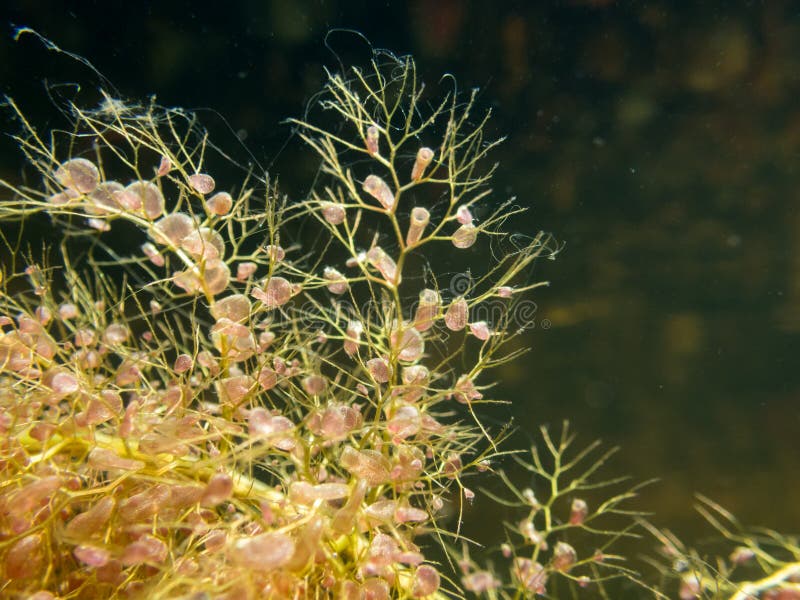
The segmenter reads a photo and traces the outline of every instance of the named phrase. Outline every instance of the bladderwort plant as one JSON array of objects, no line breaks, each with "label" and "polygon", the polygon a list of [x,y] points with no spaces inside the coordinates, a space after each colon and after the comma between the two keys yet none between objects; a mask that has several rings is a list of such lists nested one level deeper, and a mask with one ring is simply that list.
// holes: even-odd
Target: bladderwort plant
[{"label": "bladderwort plant", "polygon": [[[473,471],[486,471],[501,450],[475,410],[487,390],[484,372],[520,354],[506,347],[519,328],[512,318],[515,299],[536,286],[525,282],[532,260],[552,253],[550,237],[540,233],[500,256],[464,295],[452,296],[423,260],[428,252],[464,252],[483,238],[502,237],[501,225],[515,210],[507,203],[487,212],[493,166],[483,163],[496,142],[483,139],[488,113],[473,122],[475,96],[447,95],[423,115],[423,88],[411,59],[393,59],[364,73],[332,74],[318,105],[336,118],[333,131],[302,119],[293,122],[303,140],[323,158],[322,174],[307,200],[289,203],[267,182],[248,174],[241,182],[217,182],[212,173],[215,150],[193,116],[180,110],[124,103],[105,93],[99,108],[67,107],[72,128],[41,135],[11,98],[6,101],[22,126],[15,139],[41,180],[32,188],[4,182],[0,218],[6,224],[46,214],[63,235],[55,263],[23,258],[21,242],[5,237],[13,262],[4,269],[0,321],[0,469],[0,553],[4,595],[25,597],[189,596],[200,592],[215,597],[440,597],[458,593],[463,584],[427,558],[420,541],[458,542],[462,507],[475,496],[463,481]],[[469,319],[475,308],[498,297],[509,304],[504,316],[493,323]],[[283,243],[295,222],[317,227],[311,247]],[[119,238],[139,235],[140,248],[120,251]]]},{"label": "bladderwort plant", "polygon": [[[413,60],[378,53],[368,69],[329,74],[326,87],[305,117],[290,123],[323,164],[307,199],[285,199],[270,181],[249,170],[232,181],[227,156],[213,145],[193,114],[181,110],[124,102],[105,91],[96,109],[71,100],[64,111],[70,126],[41,133],[10,97],[5,103],[20,125],[14,138],[28,162],[30,186],[0,181],[0,230],[4,247],[0,317],[0,594],[10,598],[439,598],[475,595],[495,598],[604,596],[610,579],[641,580],[610,547],[632,533],[640,514],[625,507],[638,488],[598,475],[609,455],[594,446],[572,453],[573,438],[565,425],[559,437],[542,429],[542,448],[524,459],[502,446],[507,430],[493,431],[482,420],[483,405],[492,403],[490,370],[524,353],[513,340],[527,323],[521,300],[541,283],[530,283],[531,263],[558,250],[549,235],[510,236],[504,225],[520,208],[495,199],[489,184],[497,166],[486,162],[497,141],[484,138],[489,115],[476,111],[476,94],[446,93],[436,101],[420,83]],[[463,512],[489,477],[499,477],[511,493],[494,499],[519,515],[506,524],[507,538],[491,566],[477,564],[461,531]],[[24,231],[39,224],[59,233],[52,249],[28,248]],[[514,458],[530,475],[533,487],[520,490],[496,464]],[[441,257],[470,266],[469,285],[455,285]],[[484,273],[471,263],[479,252],[492,258]]]}]

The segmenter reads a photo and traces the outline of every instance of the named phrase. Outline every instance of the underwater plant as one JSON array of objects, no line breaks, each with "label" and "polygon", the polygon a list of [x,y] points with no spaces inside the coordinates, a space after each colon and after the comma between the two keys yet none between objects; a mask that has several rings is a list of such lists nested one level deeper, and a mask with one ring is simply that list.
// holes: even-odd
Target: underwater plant
[{"label": "underwater plant", "polygon": [[[105,93],[98,109],[68,106],[71,128],[41,135],[11,98],[6,101],[22,125],[16,141],[42,181],[31,187],[4,182],[0,216],[5,226],[46,214],[63,237],[52,263],[24,253],[20,239],[4,234],[12,264],[4,266],[0,321],[0,425],[4,434],[0,451],[0,562],[6,596],[45,592],[62,597],[105,597],[117,594],[175,597],[201,592],[221,597],[427,597],[458,588],[416,542],[420,539],[459,540],[459,526],[444,525],[449,506],[461,507],[475,495],[463,482],[469,471],[487,470],[500,442],[483,427],[474,407],[485,400],[484,372],[520,354],[505,348],[520,327],[512,318],[515,300],[535,285],[526,283],[527,267],[540,255],[553,253],[543,232],[503,253],[470,287],[453,294],[420,258],[437,244],[458,253],[485,239],[503,236],[500,226],[516,210],[506,203],[486,212],[493,166],[482,163],[497,142],[483,139],[487,114],[471,123],[475,94],[465,100],[449,93],[424,116],[419,105],[423,92],[412,59],[395,59],[364,73],[331,74],[319,106],[335,115],[338,125],[330,130],[308,121],[293,121],[304,141],[323,158],[322,173],[307,200],[287,202],[268,181],[248,171],[239,182],[216,181],[213,160],[220,157],[193,116],[180,110],[124,103]],[[472,318],[481,304],[500,299],[506,306],[492,322]],[[312,244],[286,243],[315,227]]]},{"label": "underwater plant", "polygon": [[[236,170],[189,111],[121,101],[105,90],[95,109],[71,100],[64,111],[70,126],[41,133],[10,97],[5,103],[21,126],[14,138],[31,168],[28,186],[0,180],[0,234],[5,247],[0,298],[0,591],[8,598],[445,598],[471,594],[493,598],[607,596],[608,581],[622,579],[658,597],[612,548],[620,539],[635,535],[643,514],[626,506],[639,489],[621,478],[600,479],[599,472],[613,451],[599,453],[597,443],[576,452],[567,425],[557,435],[544,428],[528,459],[502,445],[509,429],[491,430],[480,415],[484,404],[493,403],[489,371],[524,354],[514,339],[527,324],[526,295],[543,283],[530,283],[530,267],[537,258],[555,256],[557,248],[549,234],[511,235],[506,224],[521,207],[494,199],[489,183],[497,167],[486,160],[499,141],[484,138],[490,113],[476,114],[476,91],[465,97],[453,91],[434,99],[419,80],[413,59],[379,54],[368,69],[329,74],[325,88],[304,118],[289,121],[323,165],[307,198],[292,201],[252,168]],[[516,515],[506,523],[507,539],[489,565],[470,557],[470,543],[462,533],[464,509],[492,476],[506,487],[505,497],[484,489],[487,496]],[[501,459],[516,460],[534,483],[521,490],[498,465]],[[37,226],[60,241],[38,253],[28,247]],[[452,265],[462,263],[470,276],[453,275]]]}]

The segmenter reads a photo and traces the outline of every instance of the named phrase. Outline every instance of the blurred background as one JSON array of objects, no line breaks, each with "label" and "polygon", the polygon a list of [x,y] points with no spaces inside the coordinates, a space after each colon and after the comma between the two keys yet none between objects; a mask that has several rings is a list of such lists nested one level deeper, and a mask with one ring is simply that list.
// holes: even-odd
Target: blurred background
[{"label": "blurred background", "polygon": [[[585,443],[597,438],[622,448],[607,472],[661,480],[645,490],[639,506],[654,513],[653,522],[693,537],[699,522],[691,508],[695,491],[712,497],[747,523],[800,531],[800,209],[800,4],[791,0],[702,2],[579,0],[546,2],[266,0],[231,2],[73,2],[5,0],[0,11],[0,85],[45,128],[52,112],[43,82],[100,82],[89,69],[46,50],[33,36],[12,41],[13,26],[31,26],[64,49],[86,58],[128,98],[143,99],[155,94],[160,104],[197,109],[219,147],[239,149],[237,138],[280,180],[281,191],[295,199],[306,195],[319,163],[281,121],[300,114],[325,82],[324,66],[336,71],[340,63],[367,65],[372,46],[415,56],[423,78],[435,85],[443,73],[452,73],[463,90],[480,87],[479,108],[494,110],[490,134],[509,137],[493,157],[501,164],[493,185],[497,199],[514,195],[529,211],[511,224],[518,233],[552,232],[564,247],[557,260],[538,263],[535,276],[552,284],[535,292],[536,325],[524,338],[533,351],[498,374],[497,396],[514,402],[492,418],[515,423],[523,444],[532,441],[538,427],[568,419]],[[8,138],[0,141],[0,177],[17,179],[21,162]],[[482,523],[497,533],[497,522]],[[12,126],[4,115],[3,132]]]}]

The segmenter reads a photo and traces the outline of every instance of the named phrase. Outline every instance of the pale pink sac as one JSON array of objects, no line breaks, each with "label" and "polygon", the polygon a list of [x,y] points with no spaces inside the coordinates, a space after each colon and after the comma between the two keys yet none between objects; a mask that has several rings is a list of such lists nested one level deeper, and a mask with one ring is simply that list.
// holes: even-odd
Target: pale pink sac
[{"label": "pale pink sac", "polygon": [[345,208],[340,204],[325,201],[321,203],[321,211],[324,219],[331,225],[337,225],[342,223],[346,216]]},{"label": "pale pink sac", "polygon": [[181,212],[177,212],[166,215],[154,224],[154,229],[160,234],[156,242],[179,247],[183,239],[196,230],[195,224],[193,220],[188,214]]},{"label": "pale pink sac", "polygon": [[182,456],[188,453],[188,449],[185,444],[181,444],[175,437],[165,435],[153,432],[150,432],[143,435],[139,440],[139,450],[143,453],[149,455],[154,455],[166,453],[175,456]]},{"label": "pale pink sac", "polygon": [[433,567],[429,565],[421,565],[416,570],[414,576],[414,580],[412,588],[412,595],[416,598],[420,598],[428,596],[438,591],[440,584],[440,576],[437,570]]},{"label": "pale pink sac", "polygon": [[[131,194],[139,199],[143,210],[146,217],[153,220],[161,216],[164,211],[165,201],[163,195],[158,187],[151,182],[140,181],[129,184],[121,194]],[[122,202],[119,194],[118,201]]]},{"label": "pale pink sac", "polygon": [[202,292],[203,283],[198,274],[192,269],[188,269],[183,271],[178,271],[173,273],[172,280],[175,285],[190,294],[198,294]]},{"label": "pale pink sac", "polygon": [[464,487],[463,490],[464,496],[466,501],[471,504],[474,500],[475,496],[475,494],[470,488]]},{"label": "pale pink sac", "polygon": [[163,267],[165,265],[165,261],[164,256],[160,254],[160,253],[152,243],[148,242],[141,245],[142,252],[147,256],[151,263],[159,267]]},{"label": "pale pink sac", "polygon": [[221,403],[237,405],[244,401],[254,388],[255,382],[251,376],[247,375],[239,375],[219,380],[218,385]]},{"label": "pale pink sac", "polygon": [[216,231],[207,227],[203,227],[198,230],[194,230],[183,238],[180,243],[180,247],[184,249],[195,258],[216,259],[224,256],[225,245],[222,236]]},{"label": "pale pink sac", "polygon": [[238,566],[257,571],[270,571],[278,569],[290,561],[295,550],[295,544],[291,537],[284,533],[276,531],[249,537],[243,537],[236,540],[230,547],[228,553],[232,562]]},{"label": "pale pink sac", "polygon": [[157,170],[156,177],[162,177],[168,173],[172,168],[172,164],[170,159],[166,156],[162,156]]},{"label": "pale pink sac", "polygon": [[325,267],[323,274],[324,279],[329,282],[326,287],[331,293],[340,295],[346,292],[348,288],[348,283],[343,274],[336,269],[331,267]]},{"label": "pale pink sac", "polygon": [[513,573],[516,579],[528,590],[538,595],[542,595],[546,594],[547,572],[541,564],[530,559],[520,557],[516,557],[514,561],[514,568]]},{"label": "pale pink sac", "polygon": [[358,408],[344,405],[330,405],[323,411],[313,413],[308,421],[308,427],[314,434],[319,436],[328,441],[337,441],[346,438],[352,430],[360,427],[363,421],[362,416]]},{"label": "pale pink sac", "polygon": [[407,505],[398,505],[394,512],[393,517],[395,523],[401,524],[411,522],[421,522],[426,521],[429,517],[428,513],[424,510]]},{"label": "pale pink sac", "polygon": [[92,348],[93,349],[83,349],[73,354],[72,358],[81,370],[93,370],[99,368],[103,361],[102,356],[97,350]]},{"label": "pale pink sac", "polygon": [[392,375],[392,370],[391,366],[386,358],[381,357],[371,359],[366,362],[367,369],[373,378],[377,383],[387,383],[390,379]]},{"label": "pale pink sac", "polygon": [[79,348],[94,345],[97,340],[96,332],[92,329],[88,328],[79,328],[75,333],[73,339],[74,345]]},{"label": "pale pink sac", "polygon": [[215,348],[229,361],[240,362],[252,356],[256,351],[256,346],[255,341],[249,328],[226,317],[220,317],[218,321],[214,324],[211,330],[211,338]]},{"label": "pale pink sac", "polygon": [[64,187],[75,192],[82,194],[88,194],[96,188],[100,179],[100,175],[98,169],[91,161],[81,158],[71,159],[61,164],[55,173],[56,180]]},{"label": "pale pink sac", "polygon": [[327,378],[321,375],[310,375],[302,379],[302,386],[306,393],[310,395],[319,395],[325,392],[328,386]]},{"label": "pale pink sac", "polygon": [[409,246],[416,244],[420,239],[424,231],[430,220],[430,214],[427,209],[420,207],[414,207],[411,212],[409,227],[406,238],[406,244]]},{"label": "pale pink sac", "polygon": [[463,297],[459,296],[452,301],[447,310],[444,318],[447,328],[453,331],[461,331],[466,327],[468,318],[468,305],[466,301]]},{"label": "pale pink sac", "polygon": [[287,303],[291,298],[293,294],[293,287],[284,277],[272,277],[267,282],[263,289],[257,287],[251,290],[251,295],[262,302],[268,309],[273,309],[281,306]]},{"label": "pale pink sac", "polygon": [[349,533],[354,526],[356,517],[360,509],[366,493],[368,485],[366,481],[362,479],[358,479],[347,497],[348,498],[344,505],[335,515],[332,522],[333,529],[336,533],[343,534]]},{"label": "pale pink sac", "polygon": [[466,373],[457,380],[454,391],[454,396],[457,401],[461,403],[468,404],[473,400],[479,400],[483,398],[483,395],[476,389],[472,380]]},{"label": "pale pink sac", "polygon": [[225,473],[215,473],[209,480],[203,492],[201,500],[201,505],[209,507],[214,507],[220,504],[230,498],[233,492],[234,485],[231,476]]},{"label": "pale pink sac", "polygon": [[189,185],[197,192],[200,194],[207,194],[213,192],[215,185],[215,180],[208,174],[199,173],[191,175],[188,178]]},{"label": "pale pink sac", "polygon": [[386,282],[395,285],[399,285],[399,280],[396,263],[382,248],[376,246],[370,249],[367,253],[367,258],[372,266],[376,268],[381,274]]},{"label": "pale pink sac", "polygon": [[110,496],[105,496],[97,501],[91,508],[75,516],[67,525],[65,531],[67,535],[74,538],[83,539],[100,534],[102,530],[106,525],[110,518],[116,503],[115,499]]},{"label": "pale pink sac", "polygon": [[135,401],[131,401],[125,409],[125,413],[119,426],[118,433],[121,438],[126,439],[133,433],[136,428],[135,425],[135,419],[138,413],[139,406],[139,402]]},{"label": "pale pink sac", "polygon": [[111,557],[110,552],[105,549],[90,545],[77,545],[73,551],[74,556],[82,563],[90,567],[101,567],[107,564]]},{"label": "pale pink sac", "polygon": [[221,216],[228,214],[232,208],[233,202],[233,197],[227,192],[223,191],[215,194],[206,201],[206,208],[209,213]]},{"label": "pale pink sac", "polygon": [[124,343],[130,337],[130,331],[128,327],[124,325],[115,323],[108,326],[103,333],[103,342],[108,345],[116,345]]},{"label": "pale pink sac", "polygon": [[383,179],[375,175],[368,175],[363,184],[363,190],[377,200],[385,210],[389,211],[393,210],[395,203],[395,197],[388,185]]},{"label": "pale pink sac", "polygon": [[397,409],[387,423],[387,429],[392,435],[395,442],[405,439],[419,432],[421,425],[421,418],[419,410],[415,407],[410,405],[403,405]]},{"label": "pale pink sac", "polygon": [[237,270],[236,277],[237,281],[242,282],[246,281],[256,272],[257,268],[257,264],[253,262],[248,261],[242,262],[237,265]]},{"label": "pale pink sac", "polygon": [[234,322],[242,322],[249,318],[251,307],[250,302],[246,296],[242,294],[232,294],[216,301],[209,311],[216,320],[226,318]]},{"label": "pale pink sac", "polygon": [[159,539],[151,535],[145,534],[135,541],[126,546],[120,559],[123,565],[128,566],[146,564],[160,565],[166,560],[168,553],[168,549],[165,543]]},{"label": "pale pink sac", "polygon": [[397,356],[398,360],[412,363],[418,361],[422,356],[424,352],[424,340],[421,334],[407,323],[404,323],[400,331],[396,330],[392,331],[390,338],[392,350]]},{"label": "pale pink sac", "polygon": [[568,573],[575,564],[577,560],[577,555],[575,549],[566,542],[558,541],[553,549],[553,555],[551,561],[552,566],[555,570]]},{"label": "pale pink sac", "polygon": [[187,354],[179,354],[175,360],[175,364],[172,366],[172,370],[179,375],[191,369],[194,362],[192,359],[192,357]]},{"label": "pale pink sac", "polygon": [[503,298],[509,298],[513,295],[514,291],[513,287],[507,286],[499,286],[496,291],[498,297]]},{"label": "pale pink sac", "polygon": [[80,391],[80,384],[78,378],[72,373],[61,368],[53,368],[45,373],[43,379],[43,383],[50,388],[57,399],[61,399]]},{"label": "pale pink sac", "polygon": [[348,356],[352,356],[357,353],[360,343],[361,334],[363,333],[363,326],[361,322],[357,321],[350,321],[348,324],[345,335],[344,345],[344,349]]},{"label": "pale pink sac", "polygon": [[417,181],[421,179],[426,169],[431,162],[434,156],[434,152],[431,148],[423,147],[418,150],[412,169],[411,176],[411,181]]},{"label": "pale pink sac", "polygon": [[289,451],[295,448],[296,442],[294,436],[294,424],[286,417],[279,415],[273,415],[268,411],[260,406],[249,411],[248,416],[248,432],[251,437],[258,439],[264,439],[270,445],[282,450]]},{"label": "pale pink sac", "polygon": [[93,202],[94,206],[87,207],[87,212],[91,214],[100,215],[119,212],[123,207],[119,204],[118,197],[119,193],[124,190],[124,186],[115,181],[107,181],[99,184],[89,195],[89,199]]},{"label": "pale pink sac", "polygon": [[428,368],[422,365],[412,365],[404,368],[402,372],[402,380],[404,385],[417,385],[426,386],[429,380],[430,372]]},{"label": "pale pink sac", "polygon": [[340,464],[349,472],[353,475],[367,481],[370,486],[377,486],[386,483],[390,480],[390,464],[387,458],[377,451],[373,450],[366,450],[360,451],[356,450],[351,446],[345,446],[340,456]]},{"label": "pale pink sac", "polygon": [[79,314],[78,308],[75,304],[69,303],[62,303],[58,308],[58,314],[60,319],[65,321],[76,318]]},{"label": "pale pink sac", "polygon": [[142,208],[142,197],[134,191],[123,188],[125,189],[115,192],[114,193],[114,198],[121,209],[133,212],[140,211]]},{"label": "pale pink sac", "polygon": [[86,412],[87,425],[92,426],[108,421],[122,413],[123,407],[122,397],[115,390],[102,390],[100,394],[99,398],[95,397],[90,400],[87,405]]},{"label": "pale pink sac", "polygon": [[441,305],[441,298],[438,292],[432,289],[423,289],[419,295],[419,301],[415,312],[414,327],[417,331],[423,332],[429,330],[433,325],[435,320],[439,313]]},{"label": "pale pink sac", "polygon": [[476,594],[482,594],[498,588],[503,584],[487,571],[477,571],[464,576],[461,580],[465,590],[470,591]]},{"label": "pale pink sac", "polygon": [[580,525],[584,523],[589,511],[587,503],[583,500],[578,498],[574,498],[571,504],[569,523],[572,525]]},{"label": "pale pink sac", "polygon": [[153,516],[157,515],[169,500],[169,489],[166,485],[160,484],[153,487],[148,488],[140,492],[121,500],[118,507],[117,516],[125,523],[138,523],[147,522],[151,520]]},{"label": "pale pink sac", "polygon": [[203,276],[205,284],[205,291],[211,295],[215,295],[224,291],[227,287],[230,280],[230,270],[228,266],[224,261],[217,259],[207,260],[203,268]]},{"label": "pale pink sac", "polygon": [[5,513],[13,519],[23,514],[40,508],[51,500],[53,496],[61,487],[64,482],[61,477],[54,475],[50,475],[33,482],[21,488],[18,493],[14,494],[9,501],[8,495],[3,500],[8,501],[4,506],[4,510],[9,511]]},{"label": "pale pink sac", "polygon": [[285,250],[279,245],[270,245],[265,245],[264,249],[269,258],[271,262],[275,262],[275,263],[283,261],[285,257]]},{"label": "pale pink sac", "polygon": [[145,463],[139,460],[125,458],[121,457],[114,452],[104,448],[97,447],[90,452],[87,461],[92,468],[99,470],[117,469],[127,471],[135,471],[145,468]]},{"label": "pale pink sac", "polygon": [[373,538],[369,545],[368,556],[371,562],[376,565],[388,566],[395,562],[395,558],[400,550],[398,542],[390,535],[383,533],[378,533]]},{"label": "pale pink sac", "polygon": [[462,225],[471,225],[473,222],[473,217],[469,208],[465,204],[458,207],[456,214],[456,220]]},{"label": "pale pink sac", "polygon": [[87,223],[89,227],[102,232],[110,231],[111,228],[109,223],[103,219],[93,218],[87,219]]},{"label": "pale pink sac", "polygon": [[404,368],[402,372],[402,380],[404,387],[402,395],[405,401],[410,402],[415,402],[423,396],[429,381],[429,371],[425,366],[419,365],[413,365]]},{"label": "pale pink sac", "polygon": [[443,473],[449,478],[454,478],[460,474],[463,468],[463,464],[460,455],[455,453],[451,453],[446,460],[443,466]]},{"label": "pale pink sac", "polygon": [[491,331],[485,321],[478,321],[469,324],[470,331],[474,336],[480,340],[484,341],[488,340],[491,335]]},{"label": "pale pink sac", "polygon": [[257,378],[259,384],[263,390],[267,391],[273,388],[277,385],[278,379],[277,373],[271,367],[264,366],[260,371]]},{"label": "pale pink sac", "polygon": [[348,497],[350,492],[349,488],[346,484],[340,483],[325,483],[314,485],[310,483],[302,481],[297,481],[290,484],[289,489],[289,499],[299,504],[309,506],[318,500],[329,501],[342,499]]},{"label": "pale pink sac", "polygon": [[43,566],[44,558],[44,551],[42,538],[42,534],[33,534],[24,537],[13,543],[7,551],[5,558],[5,575],[8,580],[18,580],[32,578],[38,574]]},{"label": "pale pink sac", "polygon": [[[392,522],[395,511],[397,507],[397,501],[393,500],[379,500],[368,505],[364,512],[368,519],[368,523],[372,526],[376,524],[388,524]],[[394,555],[390,553],[387,557],[390,563],[394,559]],[[383,547],[387,544],[382,543],[376,543],[376,547]],[[392,551],[388,548],[384,548],[392,553],[397,551],[396,545],[394,551]],[[383,540],[392,540],[388,536]]]},{"label": "pale pink sac", "polygon": [[410,445],[394,442],[396,445],[396,452],[393,461],[393,467],[391,473],[391,479],[396,482],[413,481],[417,481],[424,468],[426,459],[424,454],[421,449]]},{"label": "pale pink sac", "polygon": [[478,230],[473,224],[468,224],[466,225],[461,225],[453,235],[452,238],[452,242],[455,247],[461,249],[465,249],[470,247],[476,242]]},{"label": "pale pink sac", "polygon": [[227,534],[221,530],[217,529],[209,532],[205,537],[203,541],[206,550],[210,552],[217,552],[223,548],[227,540]]},{"label": "pale pink sac", "polygon": [[372,156],[379,154],[379,131],[378,127],[374,125],[370,125],[366,130],[365,139],[365,144],[369,155]]},{"label": "pale pink sac", "polygon": [[533,544],[539,547],[543,550],[548,550],[548,545],[546,539],[540,532],[536,530],[532,517],[529,517],[522,520],[518,525],[519,530],[521,535]]}]

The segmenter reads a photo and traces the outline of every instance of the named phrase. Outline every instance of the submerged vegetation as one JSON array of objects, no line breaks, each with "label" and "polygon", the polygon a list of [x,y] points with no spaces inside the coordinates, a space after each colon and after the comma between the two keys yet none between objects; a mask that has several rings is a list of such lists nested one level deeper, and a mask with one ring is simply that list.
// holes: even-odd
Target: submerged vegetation
[{"label": "submerged vegetation", "polygon": [[[792,539],[733,534],[717,517],[726,513],[706,502],[709,518],[743,549],[731,561],[713,563],[654,529],[670,555],[658,590],[615,551],[616,541],[643,533],[641,513],[631,503],[638,489],[623,478],[604,479],[600,472],[609,456],[594,445],[578,451],[566,424],[559,433],[545,429],[528,457],[502,445],[509,431],[495,431],[481,419],[482,404],[492,403],[491,370],[521,354],[513,338],[529,324],[530,266],[537,259],[554,257],[558,249],[549,235],[511,236],[505,222],[521,209],[511,202],[498,203],[488,186],[497,166],[486,162],[497,141],[484,138],[488,114],[477,114],[475,95],[432,98],[419,80],[412,59],[379,55],[368,69],[331,74],[318,102],[305,118],[291,121],[302,139],[322,160],[321,172],[306,200],[286,200],[269,180],[252,171],[230,180],[225,159],[190,112],[126,103],[106,94],[95,110],[69,103],[70,128],[41,133],[10,98],[6,104],[22,126],[15,138],[36,174],[30,187],[1,181],[0,219],[8,260],[3,266],[0,306],[0,588],[4,597],[439,598],[476,594],[493,598],[607,596],[609,581],[631,581],[643,595],[661,595],[680,588],[681,599],[725,593],[766,599],[772,588],[796,590],[798,550]],[[489,478],[505,482],[506,494],[485,493],[515,517],[506,524],[507,539],[492,560],[470,557],[471,542],[460,534],[464,510]],[[58,230],[59,242],[42,257],[25,247],[36,224]],[[748,587],[731,584],[738,572],[724,565],[753,563],[770,579]],[[529,473],[532,487],[520,489],[498,466],[514,460]],[[455,277],[441,256],[468,266],[469,277]],[[485,273],[469,262],[479,251],[493,258]]]}]

